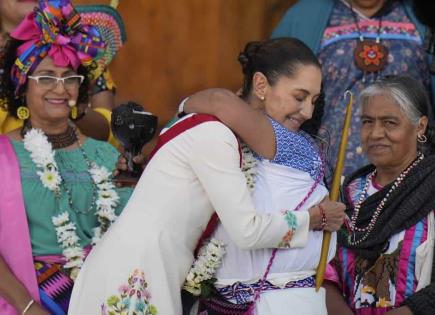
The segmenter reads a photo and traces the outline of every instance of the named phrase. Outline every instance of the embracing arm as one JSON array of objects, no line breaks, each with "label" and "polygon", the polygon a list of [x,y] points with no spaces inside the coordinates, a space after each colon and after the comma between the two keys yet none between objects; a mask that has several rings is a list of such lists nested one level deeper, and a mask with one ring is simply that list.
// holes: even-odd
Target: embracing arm
[{"label": "embracing arm", "polygon": [[244,175],[241,171],[239,166],[240,158],[237,141],[233,133],[220,122],[208,122],[194,128],[192,135],[192,145],[189,156],[189,162],[211,203],[218,215],[223,226],[237,246],[248,249],[260,248],[293,247],[304,247],[307,241],[309,226],[309,215],[307,211],[292,211],[291,217],[285,216],[280,210],[268,213],[257,213],[249,193]]},{"label": "embracing arm", "polygon": [[[0,296],[2,297],[12,305],[20,313],[25,309],[29,302],[32,298],[28,291],[16,277],[12,273],[4,260],[0,254]],[[41,306],[35,302],[33,304],[25,314],[43,314],[48,315],[49,313],[43,310]]]},{"label": "embracing arm", "polygon": [[237,134],[253,150],[258,154],[268,159],[273,159],[275,155],[276,149],[275,135],[271,124],[269,120],[262,110],[254,109],[252,107],[231,91],[223,89],[208,89],[194,94],[185,102],[184,110],[189,113],[193,112],[214,115]]},{"label": "embracing arm", "polygon": [[[96,94],[91,97],[91,104],[90,108],[86,110],[86,114],[80,119],[74,122],[82,132],[88,136],[98,140],[106,141],[109,139],[110,125],[108,118],[110,118],[110,114],[114,106],[114,96],[112,91],[103,91]],[[85,108],[89,105],[85,104],[78,105],[82,108]],[[105,112],[107,112],[109,116],[105,115]]]}]

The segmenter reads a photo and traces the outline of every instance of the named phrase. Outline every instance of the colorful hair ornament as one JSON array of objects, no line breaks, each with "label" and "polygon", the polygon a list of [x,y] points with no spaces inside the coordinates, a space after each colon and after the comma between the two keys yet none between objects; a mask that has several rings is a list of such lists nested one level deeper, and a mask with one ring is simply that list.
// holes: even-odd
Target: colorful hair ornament
[{"label": "colorful hair ornament", "polygon": [[27,82],[27,77],[47,55],[51,57],[56,65],[62,67],[70,66],[75,69],[82,65],[90,67],[94,78],[100,75],[110,62],[117,51],[126,40],[123,22],[116,10],[108,6],[82,6],[75,9],[69,0],[39,0],[38,6],[29,14],[11,34],[11,37],[24,42],[17,50],[18,57],[11,71],[11,76],[15,86],[15,94],[18,95],[19,90]]}]

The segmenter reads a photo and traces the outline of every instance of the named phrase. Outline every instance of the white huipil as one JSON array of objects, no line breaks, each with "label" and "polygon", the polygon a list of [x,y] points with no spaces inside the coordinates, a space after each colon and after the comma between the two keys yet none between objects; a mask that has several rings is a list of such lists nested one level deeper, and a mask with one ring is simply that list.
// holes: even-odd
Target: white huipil
[{"label": "white huipil", "polygon": [[[313,179],[309,173],[294,168],[272,163],[264,159],[256,164],[255,188],[252,192],[254,203],[259,214],[278,213],[284,209],[294,209],[307,195],[314,183]],[[217,282],[215,284],[218,288],[240,282],[247,284],[252,284],[262,279],[273,250],[269,249],[244,250],[237,247],[221,224],[217,229],[213,237],[226,244],[225,248],[226,252],[221,266],[216,273]],[[314,275],[319,261],[323,235],[322,231],[309,231],[308,240],[304,247],[279,250],[276,255],[267,279],[271,283],[279,287],[284,287],[288,282],[301,280]],[[256,314],[267,314],[280,315],[288,314],[290,309],[296,314],[302,315],[307,314],[316,315],[327,314],[326,310],[325,297],[323,289],[316,293],[314,288],[289,288],[262,292],[260,300],[256,304]],[[298,212],[306,212],[311,207],[319,203],[327,196],[328,190],[320,183]],[[336,233],[333,233],[328,256],[328,261],[334,257],[336,242]]]},{"label": "white huipil", "polygon": [[[180,291],[194,258],[193,251],[214,210],[218,213],[223,226],[234,243],[243,248],[276,248],[289,229],[282,212],[257,214],[248,191],[245,178],[239,167],[240,157],[237,139],[225,125],[216,121],[208,121],[187,129],[161,147],[148,164],[131,198],[120,216],[96,247],[91,251],[76,281],[71,299],[69,315],[100,314],[128,305],[125,314],[147,314],[147,307],[152,304],[160,315],[178,315],[182,313]],[[309,215],[305,210],[296,214],[298,225],[289,246],[304,247],[308,237]],[[203,115],[194,115],[186,117],[170,128],[179,127],[196,119],[202,119]]]}]

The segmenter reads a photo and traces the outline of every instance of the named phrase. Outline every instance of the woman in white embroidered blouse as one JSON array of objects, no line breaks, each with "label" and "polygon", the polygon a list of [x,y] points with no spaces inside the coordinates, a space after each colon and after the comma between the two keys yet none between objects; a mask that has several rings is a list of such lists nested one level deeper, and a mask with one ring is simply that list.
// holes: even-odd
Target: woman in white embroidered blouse
[{"label": "woman in white embroidered blouse", "polygon": [[[252,203],[243,174],[240,170],[240,159],[239,146],[235,135],[222,123],[209,115],[189,115],[180,120],[170,128],[162,132],[157,150],[150,160],[130,200],[117,222],[88,257],[75,283],[70,305],[70,314],[113,314],[135,312],[139,314],[154,314],[177,315],[182,313],[180,291],[193,260],[193,251],[214,210],[234,243],[245,249],[288,247],[303,247],[306,243],[309,229],[322,226],[318,209],[312,209],[311,214],[305,211],[294,212],[257,213]],[[328,214],[336,218],[329,221],[327,228],[337,229],[342,222],[344,206],[338,203],[326,203]],[[264,131],[273,134],[273,130],[269,128]]]},{"label": "woman in white embroidered blouse", "polygon": [[[314,54],[300,41],[288,38],[249,43],[239,57],[245,77],[242,97],[249,105],[232,93],[224,90],[210,90],[197,93],[186,102],[185,110],[215,115],[232,129],[250,146],[256,151],[255,175],[250,174],[250,182],[254,182],[252,194],[256,208],[261,213],[279,212],[285,208],[298,212],[329,210],[326,199],[328,191],[323,184],[323,166],[321,154],[316,143],[303,129],[315,134],[318,130],[313,130],[311,118],[320,94],[321,82],[320,66]],[[298,314],[327,314],[324,290],[316,293],[314,287],[315,270],[319,260],[323,234],[322,229],[334,230],[336,226],[333,217],[326,211],[323,222],[316,226],[318,230],[310,230],[303,246],[275,252],[271,249],[241,249],[233,243],[222,225],[218,227],[213,237],[225,244],[226,253],[215,275],[216,295],[200,301],[199,312],[206,311],[210,314],[218,314],[217,309],[255,309],[255,314],[288,314],[290,308]],[[329,252],[329,260],[334,256],[336,240],[334,232]],[[260,133],[264,125],[273,131]],[[274,152],[267,151],[270,143],[274,144]],[[302,125],[307,120],[309,124]]]}]

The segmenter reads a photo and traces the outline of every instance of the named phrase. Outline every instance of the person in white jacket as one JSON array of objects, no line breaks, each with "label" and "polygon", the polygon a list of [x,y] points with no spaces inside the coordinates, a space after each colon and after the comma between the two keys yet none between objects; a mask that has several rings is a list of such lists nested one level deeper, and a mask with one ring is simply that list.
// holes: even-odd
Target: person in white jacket
[{"label": "person in white jacket", "polygon": [[[192,253],[215,210],[232,241],[241,248],[249,249],[260,248],[294,248],[306,246],[310,229],[321,227],[321,215],[316,207],[306,211],[294,212],[291,205],[284,212],[257,213],[250,196],[246,183],[246,179],[240,168],[241,157],[238,140],[231,130],[213,116],[198,114],[189,114],[161,133],[157,146],[129,202],[116,222],[89,255],[76,281],[71,300],[69,314],[154,314],[177,315],[182,313],[180,291],[194,258]],[[328,229],[338,229],[342,222],[344,207],[341,203],[325,202],[325,211],[329,217]],[[264,148],[274,150],[275,144],[273,140],[269,145],[262,144]],[[265,132],[273,133],[272,128],[266,127]],[[320,93],[320,78],[318,88],[315,92]]]}]

